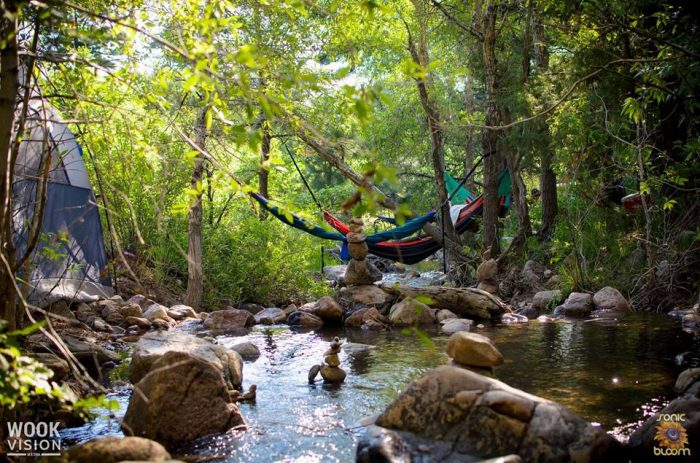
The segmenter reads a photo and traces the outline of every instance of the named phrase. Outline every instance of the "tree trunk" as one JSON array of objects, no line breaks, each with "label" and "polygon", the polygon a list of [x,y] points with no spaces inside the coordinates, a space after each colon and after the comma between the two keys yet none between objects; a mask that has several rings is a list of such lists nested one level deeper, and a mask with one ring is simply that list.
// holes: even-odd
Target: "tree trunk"
[{"label": "tree trunk", "polygon": [[[465,153],[464,176],[465,176],[472,170],[474,163],[474,129],[470,126],[466,128]],[[465,109],[468,117],[473,117],[475,111],[473,81],[473,77],[468,74],[466,78],[465,87],[465,97],[466,95]],[[465,181],[465,185],[470,191],[474,192],[474,185],[473,176]]]},{"label": "tree trunk", "polygon": [[[517,230],[512,242],[508,248],[508,252],[504,254],[500,257],[505,258],[506,254],[519,253],[523,251],[528,237],[532,235],[532,229],[527,201],[527,194],[526,187],[520,173],[519,159],[517,154],[511,152],[506,155],[507,164],[511,179],[513,205],[517,215],[518,223]],[[499,259],[499,267],[502,266],[503,261]]]},{"label": "tree trunk", "polygon": [[[259,186],[258,189],[259,194],[269,199],[269,167],[266,165],[269,160],[271,145],[271,136],[269,124],[265,119],[262,124],[262,135],[261,154],[260,165],[258,173]],[[264,217],[266,214],[265,210],[261,207],[261,217]]]},{"label": "tree trunk", "polygon": [[[203,175],[205,159],[201,153],[195,157],[195,163],[192,173],[190,187],[200,192],[193,196],[189,212],[188,245],[188,284],[185,299],[185,303],[196,310],[200,309],[203,293],[202,237],[202,199],[201,186]],[[205,145],[207,133],[206,124],[206,116],[209,109],[206,105],[199,113],[195,129],[195,143],[201,150],[205,150]]]},{"label": "tree trunk", "polygon": [[556,182],[556,177],[552,167],[552,160],[553,154],[549,148],[544,150],[541,159],[541,172],[540,181],[541,197],[542,219],[540,228],[538,232],[540,239],[548,239],[554,230],[558,210]]},{"label": "tree trunk", "polygon": [[16,299],[14,268],[15,264],[15,254],[12,239],[13,230],[12,215],[12,183],[13,177],[12,164],[12,153],[13,133],[15,118],[15,108],[19,86],[18,77],[17,20],[17,4],[13,1],[5,1],[0,4],[4,13],[0,19],[0,43],[5,44],[0,53],[0,210],[0,318],[7,320],[9,331],[17,328],[18,317]]},{"label": "tree trunk", "polygon": [[[442,232],[449,243],[454,243],[458,246],[443,245],[444,258],[453,264],[461,262],[459,247],[459,238],[455,231],[454,226],[450,218],[450,206],[444,176],[445,166],[443,148],[444,137],[440,123],[440,117],[438,108],[428,91],[429,81],[425,78],[415,78],[420,100],[426,116],[428,129],[430,137],[430,151],[434,177],[440,206],[440,213],[443,218],[441,222]],[[430,63],[426,39],[425,13],[418,2],[414,0],[414,4],[420,25],[419,35],[416,42],[407,27],[409,50],[414,63],[426,70]],[[460,278],[455,272],[459,272],[457,267],[449,271],[455,277]]]},{"label": "tree trunk", "polygon": [[[486,128],[482,138],[482,146],[484,153],[491,153],[484,161],[484,174],[483,251],[490,249],[490,257],[496,257],[500,251],[498,227],[499,208],[498,187],[498,177],[503,163],[497,151],[500,131]],[[486,4],[483,20],[483,45],[482,50],[486,89],[486,109],[485,126],[500,126],[500,115],[497,104],[497,76],[495,52],[497,2],[489,0]]]},{"label": "tree trunk", "polygon": [[535,7],[535,0],[533,0],[533,9],[535,12],[534,29],[535,51],[535,57],[536,65],[538,70],[545,70],[548,68],[549,60],[549,55],[546,43],[546,39],[544,31],[544,27],[540,15]]},{"label": "tree trunk", "polygon": [[522,76],[521,81],[524,85],[528,85],[530,70],[530,52],[532,45],[532,13],[534,0],[530,0],[527,5],[527,9],[524,27],[523,59],[522,64]]}]

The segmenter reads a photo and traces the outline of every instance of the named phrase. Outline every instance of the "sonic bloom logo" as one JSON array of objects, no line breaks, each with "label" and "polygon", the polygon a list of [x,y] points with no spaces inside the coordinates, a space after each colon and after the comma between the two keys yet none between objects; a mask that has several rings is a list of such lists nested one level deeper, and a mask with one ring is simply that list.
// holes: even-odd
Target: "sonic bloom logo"
[{"label": "sonic bloom logo", "polygon": [[655,456],[691,456],[691,450],[685,446],[689,444],[687,433],[681,422],[685,420],[685,414],[661,414],[657,420],[658,424],[656,428],[655,440],[659,443],[659,447],[655,446],[653,450]]}]

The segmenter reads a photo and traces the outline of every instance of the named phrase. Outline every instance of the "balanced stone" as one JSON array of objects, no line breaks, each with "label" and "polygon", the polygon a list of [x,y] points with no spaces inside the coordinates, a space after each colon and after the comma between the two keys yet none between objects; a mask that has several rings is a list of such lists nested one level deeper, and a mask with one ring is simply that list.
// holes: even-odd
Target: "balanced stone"
[{"label": "balanced stone", "polygon": [[340,365],[340,360],[337,354],[331,354],[325,356],[324,361],[328,366],[332,367],[336,367]]},{"label": "balanced stone", "polygon": [[334,367],[323,365],[320,370],[321,375],[325,382],[332,383],[342,383],[346,376],[346,372],[342,369],[338,367]]}]

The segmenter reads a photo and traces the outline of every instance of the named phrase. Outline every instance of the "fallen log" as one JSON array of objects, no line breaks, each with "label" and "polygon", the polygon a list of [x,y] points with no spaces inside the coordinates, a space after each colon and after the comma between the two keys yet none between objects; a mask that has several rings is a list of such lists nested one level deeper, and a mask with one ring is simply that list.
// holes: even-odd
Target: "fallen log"
[{"label": "fallen log", "polygon": [[474,288],[456,288],[441,286],[418,287],[396,284],[380,284],[379,287],[384,291],[390,294],[406,297],[426,297],[431,299],[430,306],[439,309],[447,309],[462,317],[481,319],[496,319],[505,313],[512,313],[511,308],[499,298],[485,291]]}]

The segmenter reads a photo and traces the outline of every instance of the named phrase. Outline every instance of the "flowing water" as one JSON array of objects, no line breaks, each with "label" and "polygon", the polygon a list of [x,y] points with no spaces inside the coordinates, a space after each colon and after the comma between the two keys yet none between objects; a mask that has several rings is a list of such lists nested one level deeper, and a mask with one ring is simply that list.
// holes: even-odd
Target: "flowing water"
[{"label": "flowing water", "polygon": [[[244,364],[244,386],[257,383],[258,391],[256,404],[241,404],[241,411],[250,429],[200,441],[181,451],[188,454],[219,455],[227,462],[279,462],[354,461],[355,447],[363,418],[379,413],[413,380],[429,369],[447,363],[448,359],[444,352],[447,336],[430,333],[433,345],[427,345],[414,334],[404,335],[398,330],[387,332],[338,331],[296,332],[285,326],[258,327],[246,336],[223,336],[216,338],[221,345],[230,346],[245,341],[253,342],[261,351],[260,359]],[[673,397],[672,388],[679,369],[673,361],[676,355],[690,350],[697,360],[697,340],[680,330],[679,322],[663,315],[649,314],[629,314],[617,323],[601,321],[544,323],[488,327],[476,331],[493,338],[507,362],[496,370],[497,378],[513,386],[560,403],[624,440],[639,423]],[[335,334],[345,339],[341,366],[349,373],[344,385],[307,384],[308,368],[320,362]],[[64,430],[62,436],[65,443],[80,442],[101,435],[119,434],[118,420],[125,411],[130,391],[125,387],[110,394],[122,405],[114,418],[102,417],[82,427]]]}]

